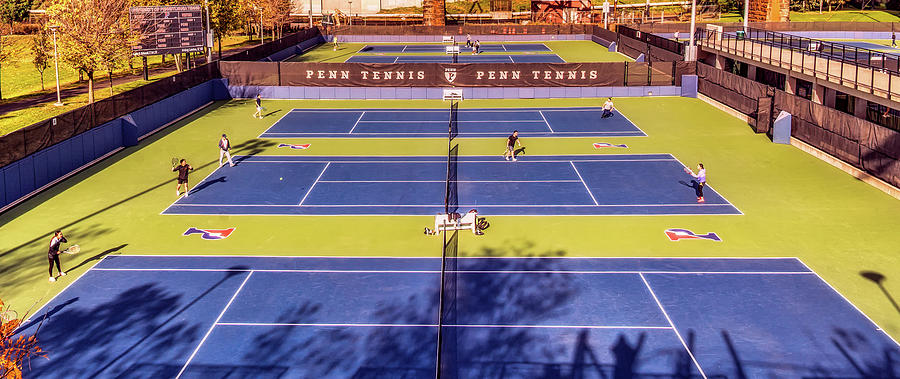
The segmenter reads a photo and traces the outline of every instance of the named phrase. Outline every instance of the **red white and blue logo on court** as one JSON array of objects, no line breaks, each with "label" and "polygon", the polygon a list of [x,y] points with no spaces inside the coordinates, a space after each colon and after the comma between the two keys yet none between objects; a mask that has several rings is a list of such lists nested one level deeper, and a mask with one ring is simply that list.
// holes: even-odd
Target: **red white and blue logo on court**
[{"label": "red white and blue logo on court", "polygon": [[697,234],[689,230],[685,229],[667,229],[665,232],[666,236],[672,241],[678,241],[684,239],[701,239],[717,241],[721,241],[720,237],[715,233],[711,232],[706,234]]},{"label": "red white and blue logo on court", "polygon": [[593,147],[597,149],[604,148],[609,148],[613,147],[620,148],[627,148],[627,144],[613,144],[607,143],[603,142],[605,143],[593,143]]},{"label": "red white and blue logo on court", "polygon": [[278,145],[278,148],[287,147],[291,148],[292,149],[307,149],[309,148],[311,144],[287,144],[283,143]]},{"label": "red white and blue logo on court", "polygon": [[234,227],[225,229],[202,229],[191,227],[182,235],[187,236],[195,234],[201,234],[201,238],[205,240],[221,240],[226,238],[232,234],[235,229]]}]

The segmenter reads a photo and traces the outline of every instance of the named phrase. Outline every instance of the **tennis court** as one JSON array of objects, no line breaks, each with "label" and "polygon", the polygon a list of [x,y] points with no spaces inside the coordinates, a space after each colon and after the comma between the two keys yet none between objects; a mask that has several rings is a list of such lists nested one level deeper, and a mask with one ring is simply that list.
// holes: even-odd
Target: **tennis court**
[{"label": "tennis court", "polygon": [[[555,54],[505,54],[473,55],[464,51],[457,55],[457,63],[565,63],[565,60]],[[386,55],[354,55],[346,60],[345,63],[453,63],[453,57],[449,55],[398,55],[394,56]]]},{"label": "tennis court", "polygon": [[855,47],[868,49],[873,50],[883,50],[887,51],[900,50],[900,49],[886,45],[878,44],[869,42],[855,41],[837,41],[838,43],[846,45]]},{"label": "tennis court", "polygon": [[[499,152],[497,156],[461,156],[452,158],[453,187],[458,194],[458,207],[463,212],[473,208],[485,215],[731,215],[742,213],[711,187],[704,189],[706,203],[698,204],[691,176],[683,172],[684,165],[670,154],[520,156],[518,162],[504,161]],[[238,157],[237,166],[220,168],[195,186],[189,196],[179,199],[162,214],[247,215],[433,215],[443,212],[448,168],[448,156],[350,156],[332,157],[255,155]]]},{"label": "tennis court", "polygon": [[[450,114],[446,109],[294,109],[288,112],[262,134],[258,138],[446,138]],[[503,138],[517,129],[523,138],[540,137],[610,137],[647,136],[621,112],[616,111],[612,117],[602,118],[602,107],[575,107],[570,108],[477,108],[457,110],[458,137],[466,138],[487,137]]]},{"label": "tennis court", "polygon": [[[446,44],[379,44],[377,45],[366,45],[357,52],[364,53],[445,53]],[[547,52],[552,51],[549,47],[542,43],[518,43],[514,44],[492,43],[483,43],[480,47],[480,51],[485,52]],[[461,50],[466,50],[465,46],[460,44]]]},{"label": "tennis court", "polygon": [[[898,345],[797,258],[448,258],[443,266],[441,258],[202,256],[124,256],[107,256],[31,317],[24,330],[31,333],[43,319],[41,342],[45,350],[53,352],[53,360],[34,359],[31,376],[116,377],[355,377],[435,377],[438,331],[442,333],[441,377],[479,378],[492,377],[666,378],[857,377],[856,365],[866,365],[900,354]],[[900,362],[889,360],[877,373],[898,372]],[[442,295],[444,312],[438,312]]]}]

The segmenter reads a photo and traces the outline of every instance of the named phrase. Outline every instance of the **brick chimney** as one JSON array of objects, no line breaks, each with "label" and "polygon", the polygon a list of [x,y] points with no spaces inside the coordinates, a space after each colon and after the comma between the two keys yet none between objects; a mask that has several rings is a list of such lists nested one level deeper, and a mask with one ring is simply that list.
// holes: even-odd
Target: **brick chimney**
[{"label": "brick chimney", "polygon": [[790,0],[751,0],[749,8],[749,21],[754,22],[780,22],[789,21]]},{"label": "brick chimney", "polygon": [[423,16],[425,25],[434,26],[445,26],[445,0],[424,0],[423,3],[424,12]]}]

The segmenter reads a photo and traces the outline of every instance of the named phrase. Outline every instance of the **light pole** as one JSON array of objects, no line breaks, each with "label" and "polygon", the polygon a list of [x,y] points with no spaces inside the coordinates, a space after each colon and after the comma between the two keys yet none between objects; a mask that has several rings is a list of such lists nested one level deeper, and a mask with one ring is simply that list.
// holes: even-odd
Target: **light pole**
[{"label": "light pole", "polygon": [[313,0],[309,0],[309,9],[308,13],[309,17],[309,28],[312,28],[313,26]]},{"label": "light pole", "polygon": [[57,25],[49,26],[53,33],[54,57],[55,71],[57,102],[53,105],[57,106],[61,106],[65,105],[61,102],[61,97],[59,79],[58,57],[57,40],[57,31],[60,27]]},{"label": "light pole", "polygon": [[748,32],[748,28],[749,8],[749,1],[751,0],[745,0],[744,3],[743,27],[744,32],[746,33]]},{"label": "light pole", "polygon": [[349,7],[348,13],[349,21],[349,26],[352,26],[352,0],[350,0],[348,1]]},{"label": "light pole", "polygon": [[213,48],[212,39],[213,37],[211,33],[210,12],[209,4],[208,0],[204,0],[204,4],[206,8],[207,37],[206,45],[208,45],[207,54],[207,63],[212,63],[212,46]]}]

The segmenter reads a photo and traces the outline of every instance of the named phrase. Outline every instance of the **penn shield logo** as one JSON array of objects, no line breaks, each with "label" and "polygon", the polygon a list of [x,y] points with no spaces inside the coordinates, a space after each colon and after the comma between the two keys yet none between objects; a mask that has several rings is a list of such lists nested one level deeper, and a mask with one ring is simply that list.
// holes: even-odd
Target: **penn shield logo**
[{"label": "penn shield logo", "polygon": [[612,147],[619,148],[627,148],[627,144],[620,144],[600,143],[593,143],[593,147],[596,149],[607,148],[614,148]]},{"label": "penn shield logo", "polygon": [[444,74],[445,78],[447,81],[452,83],[457,77],[457,73],[455,68],[446,68]]},{"label": "penn shield logo", "polygon": [[225,229],[202,229],[191,227],[182,235],[187,236],[195,234],[201,234],[201,238],[205,240],[221,240],[226,238],[232,234],[235,229],[234,227]]},{"label": "penn shield logo", "polygon": [[677,241],[685,239],[700,239],[716,241],[721,241],[721,238],[717,234],[712,232],[705,234],[697,234],[689,230],[685,229],[667,229],[665,232],[666,236],[672,241]]},{"label": "penn shield logo", "polygon": [[309,148],[311,144],[288,144],[282,143],[277,146],[278,148],[287,147],[293,149],[307,149]]}]

